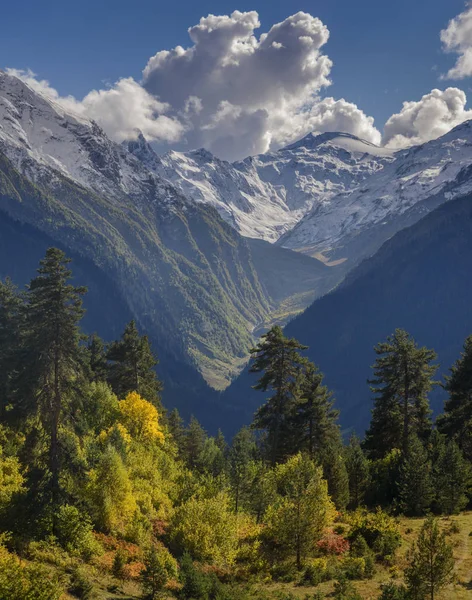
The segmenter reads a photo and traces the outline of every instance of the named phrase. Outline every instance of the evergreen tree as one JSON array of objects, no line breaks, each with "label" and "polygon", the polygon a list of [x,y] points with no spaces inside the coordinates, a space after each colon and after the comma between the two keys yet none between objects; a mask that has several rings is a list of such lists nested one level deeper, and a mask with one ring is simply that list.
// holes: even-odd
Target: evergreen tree
[{"label": "evergreen tree", "polygon": [[414,516],[420,516],[426,513],[432,502],[433,496],[431,465],[428,455],[422,443],[417,436],[412,435],[409,440],[407,451],[403,456],[400,472],[399,489],[399,494],[401,506],[406,514]]},{"label": "evergreen tree", "polygon": [[250,351],[254,357],[250,372],[263,373],[254,389],[264,391],[271,390],[272,395],[257,411],[254,418],[253,427],[267,432],[268,455],[272,465],[290,454],[291,448],[286,448],[291,438],[290,420],[294,407],[297,384],[301,368],[305,363],[299,352],[307,348],[296,340],[286,338],[280,326],[275,326],[261,337],[263,341]]},{"label": "evergreen tree", "polygon": [[91,374],[91,380],[96,382],[101,381],[106,381],[108,376],[108,364],[105,345],[102,339],[96,334],[92,334],[89,338],[87,347],[89,363]]},{"label": "evergreen tree", "polygon": [[445,388],[449,395],[449,397],[445,404],[445,413],[438,418],[437,425],[439,430],[451,438],[455,437],[460,447],[468,461],[472,461],[472,335],[465,340],[463,352],[460,357],[452,367],[450,376],[446,378]]},{"label": "evergreen tree", "polygon": [[294,444],[299,451],[307,451],[312,458],[319,458],[327,446],[340,441],[339,427],[337,423],[339,412],[333,408],[332,395],[323,384],[323,376],[313,363],[306,361],[303,369],[300,373],[298,380],[299,387],[297,391],[296,402],[292,419],[292,428],[295,439]]},{"label": "evergreen tree", "polygon": [[349,444],[345,450],[345,460],[349,481],[349,485],[350,499],[349,504],[351,508],[357,508],[363,503],[365,495],[369,485],[370,477],[370,473],[369,462],[362,449],[358,438],[354,434],[350,439]]},{"label": "evergreen tree", "polygon": [[5,418],[5,410],[11,401],[11,387],[15,371],[17,367],[16,363],[21,342],[21,321],[23,313],[23,298],[8,278],[4,282],[0,281],[0,391],[0,419]]},{"label": "evergreen tree", "polygon": [[417,541],[413,546],[408,556],[409,565],[405,572],[405,578],[410,596],[418,600],[434,599],[439,591],[452,582],[454,566],[453,549],[447,542],[444,532],[440,532],[437,520],[429,517],[420,531]]},{"label": "evergreen tree", "polygon": [[49,487],[51,494],[51,507],[57,507],[61,496],[60,477],[63,455],[61,450],[59,437],[61,428],[70,416],[68,409],[73,385],[75,385],[82,368],[82,353],[79,345],[81,337],[78,325],[84,313],[82,306],[82,296],[87,289],[80,287],[74,287],[68,283],[71,277],[71,271],[67,268],[70,261],[61,250],[49,248],[40,264],[37,277],[32,280],[28,289],[26,311],[26,332],[24,346],[23,367],[18,376],[20,394],[18,409],[38,413],[42,427],[47,436],[48,454],[47,464],[50,476]]},{"label": "evergreen tree", "polygon": [[113,390],[120,399],[124,398],[128,393],[135,391],[142,397],[153,404],[162,412],[160,394],[162,390],[162,384],[158,379],[154,369],[158,361],[152,352],[147,335],[140,336],[134,319],[125,327],[121,340],[115,342],[110,345],[107,355],[107,359],[111,362],[109,380]]},{"label": "evergreen tree", "polygon": [[365,445],[372,458],[381,458],[395,448],[407,451],[409,435],[413,434],[424,440],[429,436],[431,429],[428,395],[434,384],[432,378],[437,369],[436,365],[431,364],[436,358],[435,352],[424,347],[419,348],[415,341],[406,331],[397,329],[393,336],[389,336],[386,341],[379,344],[375,349],[378,356],[373,367],[374,379],[370,381],[372,391],[375,395],[371,424],[366,436]]},{"label": "evergreen tree", "polygon": [[455,442],[450,440],[443,448],[434,466],[434,486],[436,497],[436,505],[440,512],[449,515],[457,513],[464,509],[468,502],[468,492],[470,488],[471,480],[471,474],[470,465],[464,458],[461,451]]},{"label": "evergreen tree", "polygon": [[184,453],[185,439],[186,435],[184,426],[183,421],[177,408],[174,408],[170,413],[167,418],[167,425],[170,433],[176,445],[180,455]]},{"label": "evergreen tree", "polygon": [[206,442],[208,438],[207,434],[196,418],[192,415],[185,436],[185,458],[190,468],[196,469],[201,466],[201,458],[203,454]]},{"label": "evergreen tree", "polygon": [[250,473],[251,463],[254,459],[256,452],[256,445],[253,433],[248,427],[243,427],[234,437],[229,453],[229,471],[230,479],[235,505],[235,510],[237,513],[240,507],[241,498],[245,497],[250,484]]},{"label": "evergreen tree", "polygon": [[344,456],[344,451],[340,437],[339,439],[328,444],[321,455],[321,464],[323,469],[323,473],[328,485],[328,491],[338,510],[344,510],[349,502],[349,479]]}]

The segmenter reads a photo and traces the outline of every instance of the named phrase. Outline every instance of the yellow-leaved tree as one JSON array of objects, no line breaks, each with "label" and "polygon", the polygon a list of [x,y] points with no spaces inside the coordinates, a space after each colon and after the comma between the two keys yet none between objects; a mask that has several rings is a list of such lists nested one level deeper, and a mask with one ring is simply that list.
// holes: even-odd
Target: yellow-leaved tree
[{"label": "yellow-leaved tree", "polygon": [[316,466],[314,462],[308,457],[299,453],[289,459],[286,463],[278,465],[275,470],[277,490],[277,499],[268,507],[264,520],[267,524],[263,534],[272,547],[277,547],[283,555],[288,556],[293,555],[296,560],[297,566],[300,569],[304,560],[314,549],[316,543],[322,535],[324,529],[333,522],[336,512],[335,507],[328,494],[327,482],[323,479],[321,467]]},{"label": "yellow-leaved tree", "polygon": [[141,397],[137,392],[130,392],[119,404],[120,420],[131,436],[138,441],[151,441],[164,442],[164,436],[159,421],[159,415],[155,406]]}]

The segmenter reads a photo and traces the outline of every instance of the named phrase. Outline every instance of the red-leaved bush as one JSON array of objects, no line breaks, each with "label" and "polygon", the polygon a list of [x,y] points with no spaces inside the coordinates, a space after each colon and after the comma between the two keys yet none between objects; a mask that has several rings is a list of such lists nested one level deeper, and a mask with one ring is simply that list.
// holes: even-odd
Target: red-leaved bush
[{"label": "red-leaved bush", "polygon": [[349,543],[347,539],[331,530],[324,535],[322,539],[317,542],[317,547],[323,554],[328,555],[341,555],[349,551]]}]

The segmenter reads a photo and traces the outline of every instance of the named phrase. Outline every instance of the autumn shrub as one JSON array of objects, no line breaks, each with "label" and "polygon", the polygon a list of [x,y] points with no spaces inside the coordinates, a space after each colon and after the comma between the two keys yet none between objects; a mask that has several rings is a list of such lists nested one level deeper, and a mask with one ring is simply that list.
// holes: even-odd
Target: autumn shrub
[{"label": "autumn shrub", "polygon": [[365,578],[366,570],[366,565],[364,557],[357,557],[349,556],[342,559],[341,570],[343,574],[347,579],[352,580],[360,580]]},{"label": "autumn shrub", "polygon": [[89,560],[94,556],[98,555],[104,551],[100,544],[95,538],[93,534],[91,521],[88,516],[80,512],[76,507],[69,505],[64,505],[59,508],[57,512],[56,523],[56,536],[61,546],[71,554],[80,556],[85,560]]},{"label": "autumn shrub", "polygon": [[323,582],[325,580],[327,573],[327,562],[326,558],[314,558],[309,561],[306,565],[300,583],[301,585],[316,586]]},{"label": "autumn shrub", "polygon": [[341,555],[345,553],[349,550],[349,543],[347,539],[340,535],[332,531],[330,531],[323,536],[321,540],[318,541],[316,545],[318,549],[322,554],[327,555]]}]

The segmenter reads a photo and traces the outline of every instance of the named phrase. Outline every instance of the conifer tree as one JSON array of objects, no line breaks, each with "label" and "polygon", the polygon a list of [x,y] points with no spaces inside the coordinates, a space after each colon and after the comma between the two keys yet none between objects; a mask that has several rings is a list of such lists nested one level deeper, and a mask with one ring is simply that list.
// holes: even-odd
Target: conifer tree
[{"label": "conifer tree", "polygon": [[267,442],[269,459],[273,465],[291,453],[287,445],[290,441],[290,419],[294,407],[297,382],[301,367],[305,362],[299,351],[307,348],[296,340],[286,338],[280,326],[275,326],[262,337],[262,341],[250,351],[254,357],[250,372],[263,373],[254,388],[265,392],[269,390],[273,393],[268,400],[257,410],[252,427],[267,431]]},{"label": "conifer tree", "polygon": [[190,468],[198,469],[201,465],[201,458],[203,454],[206,442],[208,437],[206,432],[196,418],[192,415],[187,429],[185,435],[185,458]]},{"label": "conifer tree", "polygon": [[465,340],[463,351],[460,357],[451,368],[451,373],[446,379],[445,388],[449,395],[445,405],[445,413],[438,418],[437,425],[439,430],[450,438],[455,437],[468,462],[472,461],[472,335]]},{"label": "conifer tree", "polygon": [[367,491],[370,479],[370,473],[369,462],[362,449],[359,440],[354,434],[350,439],[349,444],[345,450],[345,459],[346,467],[349,479],[349,485],[350,499],[349,504],[351,508],[357,508],[363,503],[366,491]]},{"label": "conifer tree", "polygon": [[180,455],[184,452],[185,438],[186,435],[184,426],[183,421],[177,408],[174,408],[170,413],[167,418],[167,424],[170,433],[176,445]]},{"label": "conifer tree", "polygon": [[436,505],[441,513],[451,515],[459,512],[464,509],[468,502],[468,494],[471,483],[471,472],[470,465],[464,458],[460,449],[454,441],[450,440],[443,448],[434,466],[434,486],[436,498]]},{"label": "conifer tree", "polygon": [[408,442],[407,452],[403,454],[403,459],[400,469],[399,490],[399,494],[401,506],[406,514],[414,516],[420,516],[426,513],[432,502],[433,498],[433,493],[431,465],[428,455],[422,443],[417,436],[411,435]]},{"label": "conifer tree", "polygon": [[428,394],[434,384],[432,378],[437,369],[437,365],[431,364],[436,358],[435,352],[424,347],[418,347],[415,341],[406,331],[397,329],[394,334],[376,346],[375,351],[378,356],[373,367],[374,379],[370,381],[375,398],[370,427],[366,435],[365,446],[372,458],[382,458],[395,448],[407,451],[409,435],[413,434],[425,440],[431,432],[430,413]]},{"label": "conifer tree", "polygon": [[89,337],[87,348],[88,352],[89,364],[91,372],[91,380],[96,382],[101,381],[106,381],[108,374],[108,364],[105,345],[102,339],[95,333]]},{"label": "conifer tree", "polygon": [[4,282],[0,281],[0,396],[0,419],[5,418],[5,408],[11,401],[11,386],[15,370],[17,367],[16,363],[20,346],[21,329],[20,325],[23,312],[23,299],[11,281],[7,278]]},{"label": "conifer tree", "polygon": [[254,460],[256,452],[256,445],[253,433],[248,427],[243,427],[234,437],[229,453],[229,472],[232,490],[233,491],[235,506],[235,512],[239,511],[242,496],[244,498],[250,484],[250,472],[251,462]]},{"label": "conifer tree", "polygon": [[60,249],[49,248],[40,264],[37,277],[32,280],[28,288],[26,311],[26,332],[24,345],[23,368],[19,375],[20,388],[19,409],[37,413],[48,440],[48,457],[47,462],[50,475],[51,507],[56,507],[59,503],[61,491],[60,482],[61,461],[62,455],[59,436],[60,430],[69,417],[68,410],[72,385],[76,383],[81,370],[82,360],[79,343],[81,338],[78,325],[84,313],[82,306],[82,296],[87,290],[82,287],[75,287],[70,284],[71,272],[68,268],[70,261]]},{"label": "conifer tree", "polygon": [[154,369],[158,362],[152,352],[147,335],[139,335],[135,321],[133,319],[125,328],[121,340],[115,342],[110,345],[107,355],[108,359],[111,363],[109,374],[109,381],[113,390],[121,400],[130,392],[136,391],[141,397],[154,404],[161,411],[160,393],[162,389],[162,384],[158,379]]},{"label": "conifer tree", "polygon": [[445,532],[440,532],[437,520],[431,517],[426,520],[419,534],[417,541],[413,546],[408,556],[409,565],[405,572],[405,577],[410,597],[420,600],[433,600],[443,588],[452,582],[454,566],[453,549],[447,542]]},{"label": "conifer tree", "polygon": [[313,363],[306,361],[303,369],[300,373],[294,413],[291,419],[296,448],[300,451],[307,451],[312,458],[319,458],[327,446],[340,441],[339,427],[337,423],[339,412],[333,408],[333,402],[332,395],[323,384],[323,376]]}]

